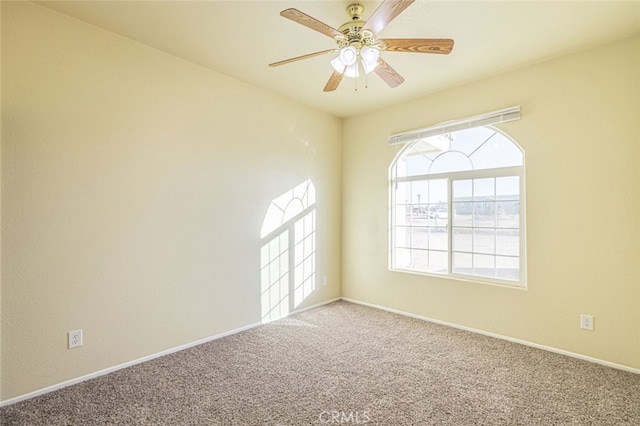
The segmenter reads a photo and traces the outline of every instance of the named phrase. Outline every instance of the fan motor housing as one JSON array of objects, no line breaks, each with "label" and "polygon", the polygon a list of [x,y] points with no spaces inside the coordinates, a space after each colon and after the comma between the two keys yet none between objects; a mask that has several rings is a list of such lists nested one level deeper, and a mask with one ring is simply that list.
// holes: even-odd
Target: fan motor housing
[{"label": "fan motor housing", "polygon": [[346,11],[348,15],[353,19],[351,20],[360,20],[362,15],[363,14],[365,9],[363,5],[356,3],[354,3],[347,6]]},{"label": "fan motor housing", "polygon": [[340,48],[348,46],[353,46],[357,48],[364,46],[371,46],[377,43],[376,42],[374,35],[371,31],[361,31],[366,22],[361,19],[361,17],[365,9],[361,4],[355,3],[349,5],[346,9],[347,14],[351,17],[351,21],[346,22],[338,28],[338,31],[344,34],[345,38],[337,38],[337,41]]}]

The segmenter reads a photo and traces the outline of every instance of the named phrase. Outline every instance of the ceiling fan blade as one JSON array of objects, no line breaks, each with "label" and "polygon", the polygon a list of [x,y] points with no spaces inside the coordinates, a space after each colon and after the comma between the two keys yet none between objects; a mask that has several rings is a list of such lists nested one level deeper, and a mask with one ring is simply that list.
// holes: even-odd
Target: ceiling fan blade
[{"label": "ceiling fan blade", "polygon": [[438,54],[448,54],[452,51],[454,44],[454,40],[450,39],[379,39],[379,41],[383,42],[383,50],[395,52],[433,53]]},{"label": "ceiling fan blade", "polygon": [[363,27],[364,30],[371,30],[375,34],[377,34],[388,24],[416,0],[384,0],[382,4],[377,8]]},{"label": "ceiling fan blade", "polygon": [[325,92],[335,91],[340,83],[343,77],[343,74],[338,72],[334,70],[323,90]]},{"label": "ceiling fan blade", "polygon": [[336,51],[336,49],[329,49],[327,50],[321,51],[308,54],[292,58],[269,64],[270,67],[275,67],[306,59],[331,53]]},{"label": "ceiling fan blade", "polygon": [[290,8],[282,11],[280,14],[282,16],[293,21],[333,38],[335,36],[340,36],[344,35],[334,28],[294,8]]},{"label": "ceiling fan blade", "polygon": [[404,82],[404,78],[399,74],[387,63],[380,57],[378,61],[378,65],[375,69],[375,72],[392,88],[396,87]]}]

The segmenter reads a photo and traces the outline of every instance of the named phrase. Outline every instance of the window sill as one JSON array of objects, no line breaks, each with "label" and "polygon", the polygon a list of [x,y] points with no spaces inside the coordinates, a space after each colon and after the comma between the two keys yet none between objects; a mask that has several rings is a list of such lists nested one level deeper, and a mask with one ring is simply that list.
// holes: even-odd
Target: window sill
[{"label": "window sill", "polygon": [[496,286],[504,288],[527,291],[527,286],[526,281],[511,281],[479,277],[465,275],[449,274],[441,274],[397,268],[389,268],[389,272],[395,272],[443,279],[476,284],[480,284]]}]

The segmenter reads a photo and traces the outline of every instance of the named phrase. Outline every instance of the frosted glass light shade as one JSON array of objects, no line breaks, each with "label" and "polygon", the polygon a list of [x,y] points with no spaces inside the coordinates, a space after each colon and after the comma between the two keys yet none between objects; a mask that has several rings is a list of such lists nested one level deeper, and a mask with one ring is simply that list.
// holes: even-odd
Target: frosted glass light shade
[{"label": "frosted glass light shade", "polygon": [[361,48],[360,54],[362,62],[363,67],[366,74],[367,74],[374,70],[378,64],[379,54],[380,54],[379,49],[365,46]]},{"label": "frosted glass light shade", "polygon": [[354,64],[347,66],[346,71],[344,72],[344,76],[354,78],[359,76],[358,64],[354,62]]},{"label": "frosted glass light shade", "polygon": [[341,62],[339,57],[336,57],[330,62],[335,71],[341,74],[344,73],[345,69],[346,66]]},{"label": "frosted glass light shade", "polygon": [[351,46],[348,46],[340,50],[339,58],[341,62],[345,65],[350,66],[356,63],[358,58],[358,53],[355,47]]}]

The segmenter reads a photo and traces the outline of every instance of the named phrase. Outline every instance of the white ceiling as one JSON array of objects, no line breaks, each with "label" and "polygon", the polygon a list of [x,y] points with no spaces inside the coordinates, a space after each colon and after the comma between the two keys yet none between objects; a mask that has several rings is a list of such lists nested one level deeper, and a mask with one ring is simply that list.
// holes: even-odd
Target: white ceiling
[{"label": "white ceiling", "polygon": [[[405,82],[393,90],[374,74],[369,75],[367,89],[363,77],[357,81],[358,91],[354,91],[356,80],[345,78],[335,92],[326,93],[322,90],[332,71],[329,61],[334,55],[316,57],[274,68],[267,67],[269,63],[334,47],[335,43],[331,38],[279,16],[281,10],[294,7],[335,28],[347,21],[346,6],[354,1],[333,0],[263,1],[132,1],[36,2],[41,5],[137,41],[250,84],[298,101],[340,117],[347,117],[382,108],[430,93],[557,56],[640,34],[640,1],[442,1],[418,0],[383,29],[379,36],[385,38],[451,38],[456,41],[451,55],[383,52],[382,57],[405,78]],[[364,1],[364,20],[375,10],[380,1]]]}]

